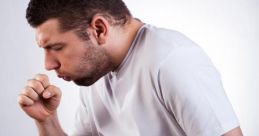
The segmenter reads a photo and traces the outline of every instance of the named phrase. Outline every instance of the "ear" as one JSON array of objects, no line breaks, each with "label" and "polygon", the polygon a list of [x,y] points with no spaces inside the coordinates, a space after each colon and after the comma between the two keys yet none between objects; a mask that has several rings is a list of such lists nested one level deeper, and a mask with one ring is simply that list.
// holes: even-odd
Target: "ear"
[{"label": "ear", "polygon": [[104,44],[107,40],[109,32],[109,23],[103,16],[96,14],[98,15],[93,16],[91,23],[92,28],[94,29],[93,34],[97,41],[99,45],[100,45]]}]

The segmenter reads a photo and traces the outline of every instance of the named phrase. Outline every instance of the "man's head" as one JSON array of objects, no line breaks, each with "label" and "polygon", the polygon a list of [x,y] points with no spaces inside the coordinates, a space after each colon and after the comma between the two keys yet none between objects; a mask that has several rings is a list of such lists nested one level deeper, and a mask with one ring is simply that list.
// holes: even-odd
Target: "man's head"
[{"label": "man's head", "polygon": [[35,28],[42,24],[46,21],[53,18],[58,19],[60,23],[60,31],[63,32],[68,31],[74,29],[80,37],[84,39],[88,39],[87,34],[85,31],[86,28],[91,21],[92,17],[96,14],[101,14],[108,20],[110,24],[115,25],[123,25],[127,23],[131,15],[128,9],[122,0],[31,0],[28,5],[26,16],[28,22],[31,26]]},{"label": "man's head", "polygon": [[118,28],[122,27],[127,24],[131,17],[131,16],[127,8],[121,0],[31,0],[27,9],[26,17],[30,25],[36,29],[36,40],[39,46],[45,50],[45,66],[47,70],[54,70],[57,72],[58,76],[66,80],[73,80],[76,84],[88,86],[92,84],[108,72],[114,69],[119,65],[115,63],[113,55],[114,51],[117,50],[120,44],[125,41],[117,38],[117,35],[125,35]]}]

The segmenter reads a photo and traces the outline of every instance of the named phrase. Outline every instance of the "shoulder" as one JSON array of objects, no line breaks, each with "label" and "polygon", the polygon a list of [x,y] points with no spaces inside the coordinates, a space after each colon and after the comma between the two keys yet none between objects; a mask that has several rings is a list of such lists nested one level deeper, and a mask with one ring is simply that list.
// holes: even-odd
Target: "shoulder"
[{"label": "shoulder", "polygon": [[189,38],[182,33],[178,31],[171,29],[164,28],[158,27],[152,25],[148,25],[148,23],[145,27],[146,35],[145,39],[146,37],[148,40],[149,41],[156,42],[155,46],[157,43],[160,48],[162,43],[163,45],[161,46],[167,46],[171,48],[175,48],[179,46],[192,46],[196,44]]},{"label": "shoulder", "polygon": [[[147,64],[148,63],[149,63],[159,66],[163,63],[168,63],[166,62],[171,61],[173,53],[174,54],[176,54],[175,58],[178,57],[181,57],[180,54],[185,55],[189,52],[200,50],[200,54],[202,52],[199,46],[189,38],[183,34],[177,31],[168,29],[160,28],[150,25],[146,25],[144,29],[144,31],[140,38],[139,42],[140,46],[138,46],[138,54],[142,56],[137,58],[144,58]],[[177,55],[176,53],[178,53],[178,56]]]}]

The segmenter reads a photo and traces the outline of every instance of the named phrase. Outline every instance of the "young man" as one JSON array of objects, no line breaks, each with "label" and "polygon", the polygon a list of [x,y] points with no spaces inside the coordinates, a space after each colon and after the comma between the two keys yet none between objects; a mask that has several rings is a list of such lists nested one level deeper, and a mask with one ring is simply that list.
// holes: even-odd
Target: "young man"
[{"label": "young man", "polygon": [[[175,31],[157,28],[143,23],[133,18],[124,3],[120,0],[31,0],[27,9],[27,19],[29,23],[36,31],[36,40],[38,44],[45,52],[45,66],[47,70],[55,70],[58,76],[67,81],[72,81],[81,86],[81,103],[76,118],[73,136],[199,136],[242,136],[237,119],[222,87],[220,76],[207,56],[196,44],[181,34]],[[61,98],[61,91],[55,86],[50,84],[47,75],[39,74],[29,81],[19,96],[18,101],[22,109],[35,120],[41,136],[62,136],[66,135],[59,124],[56,110]]]}]

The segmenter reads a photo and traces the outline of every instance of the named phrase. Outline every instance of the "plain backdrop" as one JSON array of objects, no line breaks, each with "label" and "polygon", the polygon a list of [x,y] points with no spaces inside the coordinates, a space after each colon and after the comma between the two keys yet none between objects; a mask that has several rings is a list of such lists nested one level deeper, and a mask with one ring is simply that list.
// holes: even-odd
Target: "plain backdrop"
[{"label": "plain backdrop", "polygon": [[[181,32],[186,35],[201,46],[208,54],[222,75],[222,80],[227,94],[239,119],[242,128],[245,135],[250,136],[259,136],[259,108],[258,104],[259,78],[259,0],[158,0],[124,0],[134,16],[140,19],[144,22],[165,28],[173,29]],[[0,136],[33,136],[37,135],[37,129],[34,124],[34,121],[28,117],[19,107],[17,103],[17,96],[26,83],[27,79],[31,79],[34,74],[41,73],[45,73],[49,75],[52,83],[61,88],[63,93],[63,97],[58,112],[60,121],[65,131],[69,132],[73,123],[73,119],[78,101],[78,87],[72,83],[68,83],[57,78],[53,72],[46,72],[43,67],[43,51],[37,47],[33,29],[29,27],[25,19],[25,10],[29,0],[1,0],[0,9],[0,108]]]}]

